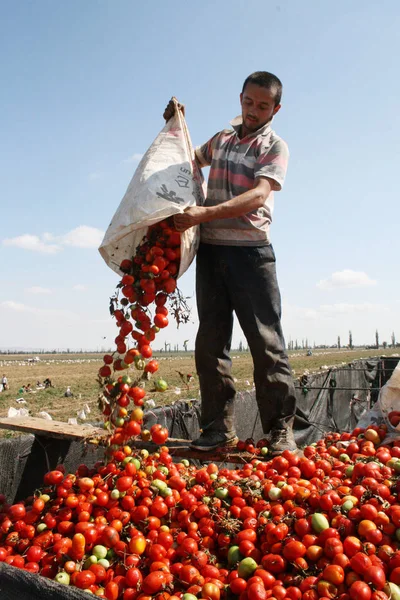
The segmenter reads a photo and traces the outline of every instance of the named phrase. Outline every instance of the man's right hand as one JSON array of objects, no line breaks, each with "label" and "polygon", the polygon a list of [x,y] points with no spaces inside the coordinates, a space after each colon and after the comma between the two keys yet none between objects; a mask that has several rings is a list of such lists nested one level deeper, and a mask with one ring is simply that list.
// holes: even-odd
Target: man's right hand
[{"label": "man's right hand", "polygon": [[176,107],[180,110],[182,111],[183,115],[185,115],[185,107],[184,105],[177,102],[176,98],[172,98],[169,102],[163,114],[163,118],[167,121],[169,121],[175,114]]}]

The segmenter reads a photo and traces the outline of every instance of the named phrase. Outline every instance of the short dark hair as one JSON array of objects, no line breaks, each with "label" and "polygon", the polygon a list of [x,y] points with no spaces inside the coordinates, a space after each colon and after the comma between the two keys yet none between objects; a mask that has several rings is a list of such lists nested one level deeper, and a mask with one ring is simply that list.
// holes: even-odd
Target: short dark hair
[{"label": "short dark hair", "polygon": [[283,86],[281,82],[278,77],[271,73],[263,71],[253,73],[247,77],[243,85],[242,92],[243,94],[246,87],[249,83],[261,86],[270,90],[274,92],[275,96],[275,106],[279,105],[281,101],[282,91]]}]

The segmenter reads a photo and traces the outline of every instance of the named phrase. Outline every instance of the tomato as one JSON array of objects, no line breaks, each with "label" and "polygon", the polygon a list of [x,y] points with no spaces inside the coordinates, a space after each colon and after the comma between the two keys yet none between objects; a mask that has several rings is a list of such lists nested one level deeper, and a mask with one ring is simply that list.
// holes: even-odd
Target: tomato
[{"label": "tomato", "polygon": [[83,571],[74,573],[75,577],[74,578],[74,585],[81,589],[86,589],[95,583],[96,579],[96,575],[90,570],[81,570]]},{"label": "tomato", "polygon": [[212,583],[207,583],[205,584],[204,584],[201,590],[201,597],[207,600],[219,600],[220,598],[220,590],[218,586],[216,584]]},{"label": "tomato", "polygon": [[349,595],[352,600],[370,600],[371,598],[372,592],[368,584],[362,581],[355,581],[351,586],[349,590]]}]

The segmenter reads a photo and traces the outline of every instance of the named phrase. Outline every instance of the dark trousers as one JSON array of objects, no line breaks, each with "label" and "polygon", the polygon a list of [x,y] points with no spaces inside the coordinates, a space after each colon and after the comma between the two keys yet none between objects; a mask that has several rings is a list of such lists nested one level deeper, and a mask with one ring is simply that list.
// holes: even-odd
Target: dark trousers
[{"label": "dark trousers", "polygon": [[196,366],[199,378],[202,402],[201,407],[201,429],[230,433],[235,430],[235,416],[234,407],[236,391],[231,373],[231,361],[229,353],[231,347],[233,323],[233,312],[235,312],[248,343],[253,359],[256,397],[264,433],[268,433],[272,428],[286,428],[293,423],[296,402],[294,386],[285,346],[281,325],[281,300],[276,276],[275,257],[272,246],[252,247],[201,244],[197,256],[196,288],[199,324],[195,350]]}]

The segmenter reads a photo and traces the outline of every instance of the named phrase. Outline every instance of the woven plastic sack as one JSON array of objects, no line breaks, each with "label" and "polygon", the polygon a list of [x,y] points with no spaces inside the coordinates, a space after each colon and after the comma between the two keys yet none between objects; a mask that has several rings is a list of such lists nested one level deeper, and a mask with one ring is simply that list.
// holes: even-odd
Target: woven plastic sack
[{"label": "woven plastic sack", "polygon": [[[99,251],[106,263],[111,269],[120,274],[119,266],[124,259],[130,259],[136,254],[136,249],[146,234],[149,226],[173,215],[184,212],[187,207],[204,204],[203,177],[194,159],[194,153],[185,119],[174,98],[176,108],[175,115],[166,124],[144,156],[138,166],[123,198],[107,230]],[[192,227],[181,235],[181,258],[178,278],[188,269],[196,253],[199,240],[199,227]]]},{"label": "woven plastic sack", "polygon": [[400,411],[400,363],[399,361],[390,378],[380,390],[378,400],[370,411],[364,415],[356,426],[365,428],[369,425],[377,425],[386,424],[388,433],[383,441],[384,445],[400,438],[400,423],[396,428],[392,425],[389,419],[389,414],[393,411]]}]

